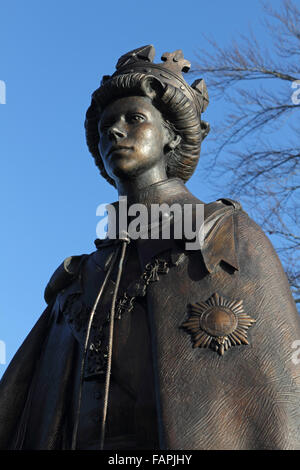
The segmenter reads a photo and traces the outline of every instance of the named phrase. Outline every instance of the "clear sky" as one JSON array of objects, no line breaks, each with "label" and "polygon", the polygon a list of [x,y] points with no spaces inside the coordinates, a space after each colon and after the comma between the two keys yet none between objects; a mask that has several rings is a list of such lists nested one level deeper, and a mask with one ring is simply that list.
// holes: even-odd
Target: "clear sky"
[{"label": "clear sky", "polygon": [[[221,44],[226,44],[240,32],[246,32],[250,26],[255,30],[259,40],[267,41],[259,22],[263,11],[258,0],[245,1],[235,0],[150,0],[117,0],[111,1],[91,0],[13,0],[0,2],[0,80],[6,84],[6,104],[0,104],[0,176],[1,226],[0,237],[1,261],[0,282],[0,362],[4,362],[1,351],[4,341],[6,348],[6,364],[0,364],[0,377],[16,351],[44,309],[43,291],[52,273],[66,256],[93,252],[97,226],[96,208],[101,203],[115,201],[117,197],[115,190],[100,177],[86,146],[83,126],[85,113],[90,101],[90,95],[99,85],[102,75],[113,73],[118,56],[142,45],[154,44],[159,62],[161,53],[181,48],[186,58],[193,62],[196,51],[203,41],[203,34],[213,37]],[[201,158],[198,169],[188,184],[189,189],[205,202],[222,197],[230,197],[230,188],[226,187],[221,195],[209,190],[201,176]],[[213,123],[223,110],[212,102],[203,118]],[[274,7],[280,4],[280,0],[271,0]]]}]

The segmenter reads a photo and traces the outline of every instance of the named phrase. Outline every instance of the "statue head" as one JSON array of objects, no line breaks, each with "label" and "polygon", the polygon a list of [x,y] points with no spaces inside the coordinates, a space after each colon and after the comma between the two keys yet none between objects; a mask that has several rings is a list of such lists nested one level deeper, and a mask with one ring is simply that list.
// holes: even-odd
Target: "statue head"
[{"label": "statue head", "polygon": [[[115,186],[115,182],[105,161],[105,152],[111,152],[111,145],[107,148],[105,132],[114,133],[113,140],[122,139],[121,133],[133,129],[128,120],[126,131],[121,124],[112,129],[110,125],[110,119],[117,111],[124,123],[127,111],[131,112],[130,119],[142,122],[144,118],[152,124],[151,145],[155,147],[152,156],[145,154],[143,158],[149,158],[149,163],[161,150],[167,177],[179,177],[185,182],[191,177],[199,160],[201,143],[209,131],[209,124],[201,120],[201,115],[205,110],[208,104],[208,96],[204,80],[196,80],[190,87],[180,73],[189,71],[190,63],[184,59],[181,50],[170,53],[166,53],[162,55],[163,64],[153,64],[155,51],[153,46],[146,46],[130,52],[121,57],[117,64],[115,73],[111,76],[104,76],[100,87],[93,93],[91,104],[87,111],[85,124],[87,144],[103,177]],[[130,164],[130,149],[123,146],[123,155]],[[140,130],[137,138],[141,138],[143,125],[137,126]],[[131,140],[135,138],[135,134],[131,132]],[[126,140],[128,148],[131,141]],[[143,106],[145,112],[141,112]]]}]

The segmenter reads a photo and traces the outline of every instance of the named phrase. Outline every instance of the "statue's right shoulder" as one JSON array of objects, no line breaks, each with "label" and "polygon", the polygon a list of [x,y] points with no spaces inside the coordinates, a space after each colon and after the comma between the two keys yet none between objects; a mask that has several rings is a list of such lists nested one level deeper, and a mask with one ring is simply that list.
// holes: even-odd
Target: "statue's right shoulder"
[{"label": "statue's right shoulder", "polygon": [[55,271],[51,277],[45,289],[44,293],[44,297],[47,304],[54,300],[56,296],[60,291],[68,286],[75,279],[79,276],[80,270],[83,262],[87,259],[89,255],[83,254],[84,255],[71,256],[65,259]]}]

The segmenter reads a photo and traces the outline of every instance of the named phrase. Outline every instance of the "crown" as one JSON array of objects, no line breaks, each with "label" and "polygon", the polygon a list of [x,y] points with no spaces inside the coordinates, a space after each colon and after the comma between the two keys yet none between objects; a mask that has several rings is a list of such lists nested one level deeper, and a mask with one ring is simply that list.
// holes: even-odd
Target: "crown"
[{"label": "crown", "polygon": [[121,56],[118,61],[116,67],[116,72],[111,76],[105,75],[102,80],[101,85],[110,79],[118,75],[138,72],[154,76],[162,82],[166,84],[170,84],[179,89],[194,105],[199,113],[203,113],[207,107],[209,100],[206,85],[203,79],[199,79],[194,81],[191,86],[186,82],[182,74],[188,72],[191,66],[190,62],[184,58],[182,51],[179,49],[171,53],[167,52],[161,56],[162,63],[157,64],[153,63],[155,55],[155,49],[153,45],[147,45],[131,51]]}]

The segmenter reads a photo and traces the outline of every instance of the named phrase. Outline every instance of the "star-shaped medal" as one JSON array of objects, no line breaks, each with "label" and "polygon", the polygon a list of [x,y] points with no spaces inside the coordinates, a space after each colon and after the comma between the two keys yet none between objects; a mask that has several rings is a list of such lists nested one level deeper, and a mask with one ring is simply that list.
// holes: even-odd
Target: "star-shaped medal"
[{"label": "star-shaped medal", "polygon": [[226,350],[233,346],[242,345],[248,345],[247,330],[256,321],[244,312],[243,304],[243,300],[229,300],[221,296],[217,293],[215,293],[205,302],[200,301],[188,306],[190,315],[187,321],[183,322],[182,327],[192,336],[193,347],[205,348],[209,347],[217,352],[222,356]]}]

